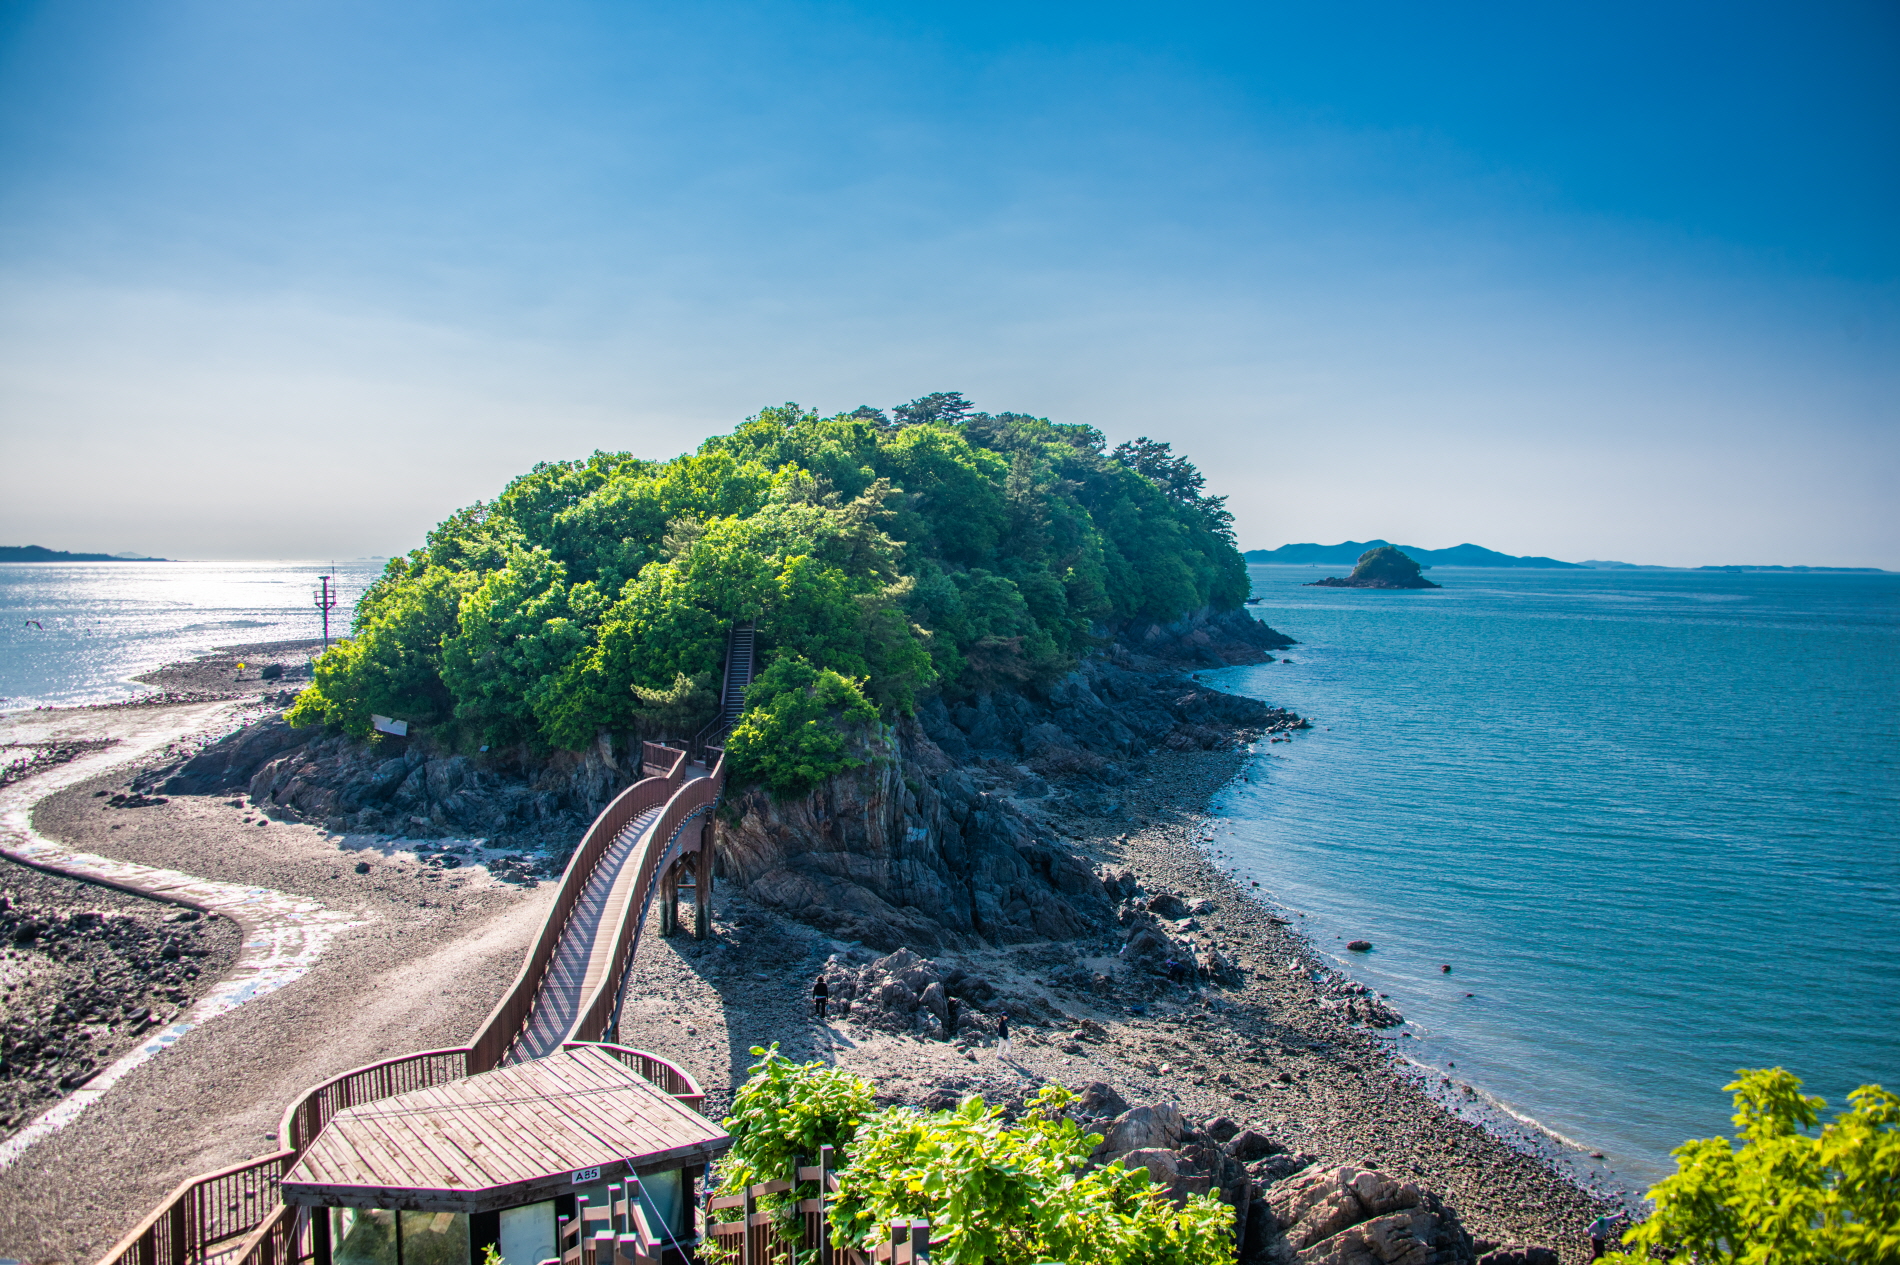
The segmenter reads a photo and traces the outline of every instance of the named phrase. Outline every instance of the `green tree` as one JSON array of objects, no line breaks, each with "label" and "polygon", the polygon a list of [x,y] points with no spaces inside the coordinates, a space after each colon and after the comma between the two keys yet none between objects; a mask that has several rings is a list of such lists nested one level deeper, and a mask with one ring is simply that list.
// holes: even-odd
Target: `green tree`
[{"label": "green tree", "polygon": [[[1059,677],[1121,620],[1172,620],[1203,606],[1236,607],[1248,592],[1245,566],[1199,471],[1165,444],[1143,438],[1110,454],[1099,430],[1014,413],[980,414],[959,393],[939,392],[897,407],[895,423],[869,408],[827,418],[793,403],[763,409],[732,432],[663,463],[610,452],[534,466],[495,498],[452,513],[409,555],[395,559],[359,602],[351,637],[329,651],[291,716],[367,734],[372,711],[459,731],[451,738],[582,748],[603,729],[668,727],[704,704],[702,683],[718,676],[727,632],[735,621],[757,620],[759,663],[803,661],[840,719],[863,701],[893,720],[933,687],[958,695]],[[799,734],[796,756],[758,754],[753,771],[774,768],[775,788],[789,794],[804,770],[847,767],[848,755],[806,731],[815,695],[760,691],[747,706],[771,712],[739,738],[739,750],[768,730]]]},{"label": "green tree", "polygon": [[1877,1085],[1862,1085],[1850,1095],[1850,1108],[1816,1133],[1824,1100],[1800,1093],[1801,1081],[1783,1068],[1744,1070],[1724,1090],[1733,1093],[1740,1147],[1724,1137],[1692,1140],[1673,1151],[1678,1171],[1648,1191],[1654,1212],[1625,1234],[1625,1243],[1667,1258],[1751,1265],[1890,1265],[1900,1262],[1900,1100]]},{"label": "green tree", "polygon": [[864,695],[861,684],[828,668],[817,668],[800,656],[779,657],[746,690],[746,710],[726,742],[730,764],[742,780],[758,782],[782,797],[797,794],[832,776],[866,763],[851,751],[850,728],[867,726],[877,720],[877,710]]}]

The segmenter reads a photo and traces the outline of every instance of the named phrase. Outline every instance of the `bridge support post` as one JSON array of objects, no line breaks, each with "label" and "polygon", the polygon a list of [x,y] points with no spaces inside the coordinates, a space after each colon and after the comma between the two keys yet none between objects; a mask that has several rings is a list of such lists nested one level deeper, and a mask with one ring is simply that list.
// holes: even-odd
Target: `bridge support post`
[{"label": "bridge support post", "polygon": [[714,860],[712,827],[710,822],[702,826],[701,844],[694,856],[695,885],[694,890],[694,938],[704,940],[710,936],[712,928],[712,905]]},{"label": "bridge support post", "polygon": [[661,881],[660,900],[661,924],[660,933],[668,938],[678,931],[678,896],[680,861],[676,860],[669,865]]}]

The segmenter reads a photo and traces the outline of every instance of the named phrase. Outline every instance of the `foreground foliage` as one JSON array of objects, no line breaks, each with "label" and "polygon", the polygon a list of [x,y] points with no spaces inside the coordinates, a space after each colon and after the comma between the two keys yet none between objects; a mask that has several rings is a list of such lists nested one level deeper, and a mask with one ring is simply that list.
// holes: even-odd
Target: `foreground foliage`
[{"label": "foreground foliage", "polygon": [[734,739],[737,772],[788,794],[851,765],[848,751],[817,740],[813,722],[906,714],[926,689],[959,694],[1058,675],[1091,647],[1101,625],[1140,618],[1170,620],[1202,606],[1237,607],[1248,587],[1223,501],[1202,495],[1203,476],[1165,444],[1145,439],[1108,451],[1100,431],[1016,414],[976,414],[959,395],[939,392],[885,415],[870,408],[826,418],[792,404],[764,410],[736,430],[664,463],[615,452],[535,466],[492,501],[457,511],[406,556],[393,559],[357,605],[352,635],[317,661],[314,681],[290,712],[293,724],[332,723],[362,737],[374,712],[400,717],[460,744],[584,748],[604,731],[685,738],[714,715],[726,630],[736,621],[757,620],[761,673],[746,701],[756,719]]},{"label": "foreground foliage", "polygon": [[1876,1085],[1861,1086],[1850,1095],[1851,1108],[1814,1134],[1825,1100],[1800,1093],[1801,1081],[1784,1069],[1741,1070],[1725,1091],[1734,1093],[1740,1148],[1726,1138],[1695,1139],[1674,1150],[1678,1171],[1648,1192],[1655,1212],[1625,1235],[1625,1243],[1663,1256],[1748,1265],[1891,1265],[1900,1264],[1900,1099]]},{"label": "foreground foliage", "polygon": [[[1149,1181],[1145,1169],[1125,1170],[1120,1161],[1089,1170],[1089,1152],[1102,1140],[1061,1115],[1073,1095],[1059,1086],[1045,1086],[1016,1125],[1005,1124],[1001,1111],[972,1096],[951,1112],[925,1113],[902,1107],[871,1111],[871,1086],[849,1074],[819,1063],[795,1064],[763,1048],[725,1123],[734,1145],[720,1168],[722,1186],[729,1188],[785,1177],[798,1157],[813,1163],[820,1145],[832,1145],[848,1158],[829,1215],[835,1241],[873,1248],[894,1220],[928,1219],[932,1225],[933,1259],[951,1265],[1036,1265],[1043,1262],[1098,1262],[1104,1265],[1216,1265],[1233,1259],[1232,1210],[1210,1195],[1196,1196],[1178,1210]],[[764,1205],[787,1209],[794,1198],[817,1193],[808,1187]],[[794,1220],[782,1215],[780,1233],[796,1238]]]}]

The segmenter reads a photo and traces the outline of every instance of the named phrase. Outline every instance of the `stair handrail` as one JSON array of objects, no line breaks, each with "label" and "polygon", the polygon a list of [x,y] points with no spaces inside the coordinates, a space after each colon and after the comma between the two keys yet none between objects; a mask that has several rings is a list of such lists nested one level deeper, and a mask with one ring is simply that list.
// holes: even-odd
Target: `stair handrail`
[{"label": "stair handrail", "polygon": [[554,906],[526,955],[516,978],[484,1022],[471,1043],[471,1074],[499,1066],[525,1029],[534,1001],[554,959],[568,924],[596,866],[614,840],[639,815],[666,802],[681,784],[688,755],[679,749],[667,775],[642,779],[623,791],[601,811],[577,847],[564,872]]},{"label": "stair handrail", "polygon": [[722,793],[726,774],[723,752],[707,777],[688,781],[670,797],[659,819],[650,828],[627,864],[635,867],[635,878],[623,908],[613,912],[612,947],[607,961],[611,966],[583,1003],[566,1039],[581,1041],[610,1041],[615,1038],[623,983],[631,969],[645,920],[664,871],[680,852],[679,839],[688,822],[715,807]]}]

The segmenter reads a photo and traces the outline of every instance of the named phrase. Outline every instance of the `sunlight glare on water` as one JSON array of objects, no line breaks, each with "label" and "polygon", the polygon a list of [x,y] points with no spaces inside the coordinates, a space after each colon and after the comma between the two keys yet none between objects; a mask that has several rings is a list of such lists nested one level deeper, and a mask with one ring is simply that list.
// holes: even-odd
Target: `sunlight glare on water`
[{"label": "sunlight glare on water", "polygon": [[[330,564],[310,562],[118,562],[110,563],[0,563],[0,706],[10,710],[41,705],[71,705],[114,701],[149,691],[129,680],[134,675],[223,646],[319,637],[323,625],[310,591]],[[356,561],[336,566],[341,599],[330,620],[333,636],[347,630],[350,610],[359,594],[382,571],[381,559]]]}]

